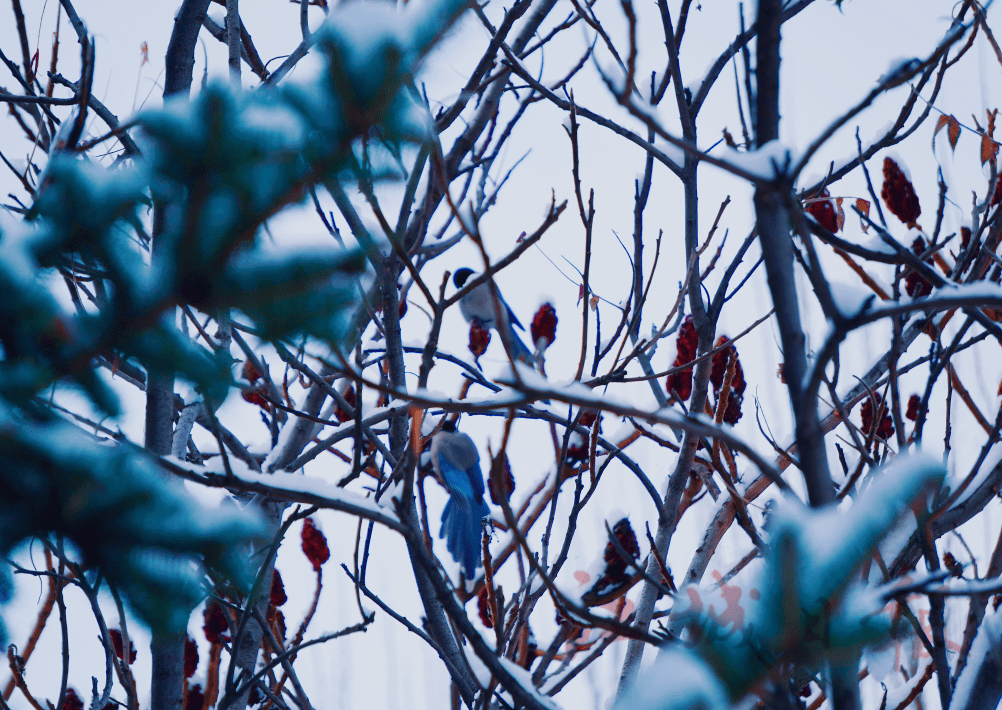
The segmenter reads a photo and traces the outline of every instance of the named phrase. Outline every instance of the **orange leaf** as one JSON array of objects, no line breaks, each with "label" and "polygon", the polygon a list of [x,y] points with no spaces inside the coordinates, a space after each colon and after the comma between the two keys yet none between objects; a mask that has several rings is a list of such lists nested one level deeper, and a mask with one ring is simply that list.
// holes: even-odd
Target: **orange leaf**
[{"label": "orange leaf", "polygon": [[939,116],[934,132],[933,138],[935,138],[938,133],[944,126],[948,125],[951,117],[944,114]]},{"label": "orange leaf", "polygon": [[951,115],[949,118],[948,135],[949,141],[952,148],[954,151],[959,140],[961,129],[960,122]]},{"label": "orange leaf", "polygon": [[845,220],[845,213],[842,205],[844,197],[836,198],[837,214],[837,224],[838,230],[836,231],[840,231],[843,229]]},{"label": "orange leaf", "polygon": [[999,150],[999,144],[994,141],[986,135],[982,135],[981,144],[981,163],[982,167],[987,161],[995,162],[995,160]]},{"label": "orange leaf", "polygon": [[[855,201],[856,208],[862,215],[869,216],[870,206],[870,201],[861,198],[857,198]],[[861,227],[864,233],[867,233],[868,229],[868,225],[866,221],[861,218]]]}]

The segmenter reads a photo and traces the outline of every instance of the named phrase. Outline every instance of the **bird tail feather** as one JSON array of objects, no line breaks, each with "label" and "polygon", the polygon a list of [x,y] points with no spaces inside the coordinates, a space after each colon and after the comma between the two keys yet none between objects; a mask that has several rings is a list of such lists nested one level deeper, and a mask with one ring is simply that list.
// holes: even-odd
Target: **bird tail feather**
[{"label": "bird tail feather", "polygon": [[514,359],[521,361],[531,366],[534,360],[534,356],[532,352],[515,332],[513,328],[509,326],[505,335],[509,342]]},{"label": "bird tail feather", "polygon": [[481,566],[480,544],[481,540],[482,521],[489,513],[487,506],[482,500],[470,510],[463,510],[451,497],[442,512],[440,538],[445,538],[448,550],[454,559],[460,563],[467,579],[473,579],[477,568]]}]

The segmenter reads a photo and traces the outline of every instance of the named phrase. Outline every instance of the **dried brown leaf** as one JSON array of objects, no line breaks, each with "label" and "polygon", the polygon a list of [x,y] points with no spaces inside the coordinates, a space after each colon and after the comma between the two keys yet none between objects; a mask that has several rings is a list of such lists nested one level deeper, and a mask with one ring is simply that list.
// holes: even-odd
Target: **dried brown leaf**
[{"label": "dried brown leaf", "polygon": [[[870,210],[870,201],[858,197],[855,201],[856,209],[864,216],[868,217]],[[862,230],[866,234],[868,230],[868,223],[861,217],[860,221]]]},{"label": "dried brown leaf", "polygon": [[939,116],[934,132],[933,139],[937,136],[940,130],[944,127],[948,125],[951,117],[944,114]]},{"label": "dried brown leaf", "polygon": [[991,161],[994,166],[996,157],[999,151],[999,144],[994,139],[995,120],[998,113],[998,109],[990,110],[986,109],[987,119],[987,128],[984,134],[982,134],[981,151],[981,164]]},{"label": "dried brown leaf", "polygon": [[987,135],[982,135],[981,142],[981,166],[990,161],[995,162],[999,149],[999,144],[993,140]]},{"label": "dried brown leaf", "polygon": [[951,115],[949,118],[948,136],[952,151],[955,150],[961,133],[961,126],[958,120]]}]

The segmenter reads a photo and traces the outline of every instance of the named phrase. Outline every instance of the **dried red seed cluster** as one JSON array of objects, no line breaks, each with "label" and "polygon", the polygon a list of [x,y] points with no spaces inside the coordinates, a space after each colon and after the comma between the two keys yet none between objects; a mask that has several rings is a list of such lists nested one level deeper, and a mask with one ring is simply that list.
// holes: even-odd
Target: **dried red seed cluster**
[{"label": "dried red seed cluster", "polygon": [[247,402],[256,405],[263,409],[270,411],[270,407],[269,403],[261,393],[253,390],[244,390],[241,394],[242,398]]},{"label": "dried red seed cluster", "polygon": [[189,636],[185,639],[184,658],[184,678],[192,678],[197,669],[199,658],[198,648],[196,642]]},{"label": "dried red seed cluster", "polygon": [[[838,219],[836,209],[834,203],[830,200],[822,200],[813,202],[806,206],[805,211],[814,217],[819,224],[830,232],[834,233],[839,231]],[[830,193],[826,188],[816,197],[828,197]]]},{"label": "dried red seed cluster", "polygon": [[[507,455],[505,455],[503,461],[503,467],[501,472],[503,492],[506,498],[509,498],[515,489],[515,482]],[[492,476],[488,481],[488,486],[492,502],[496,505],[501,505],[502,497],[497,490]]]},{"label": "dried red seed cluster", "polygon": [[261,374],[256,368],[250,360],[246,360],[243,365],[241,373],[243,378],[254,386],[253,389],[241,391],[241,395],[244,400],[248,402],[270,411],[267,399],[263,396],[258,388],[257,381],[261,378]]},{"label": "dried red seed cluster", "polygon": [[281,610],[276,608],[274,610],[274,614],[270,615],[273,619],[277,631],[277,635],[283,642],[286,638],[287,630],[284,614]]},{"label": "dried red seed cluster", "polygon": [[[568,442],[567,459],[573,461],[582,461],[588,459],[589,443],[589,438],[577,432],[573,432]],[[597,419],[597,413],[590,411],[581,413],[578,424],[591,429]]]},{"label": "dried red seed cluster", "polygon": [[[124,655],[123,640],[121,632],[117,629],[110,629],[109,633],[116,656],[122,661]],[[130,665],[135,662],[137,655],[136,649],[130,638],[129,643],[129,657],[128,664]]]},{"label": "dried red seed cluster", "polygon": [[[603,557],[605,564],[605,570],[594,585],[594,590],[606,590],[617,587],[628,580],[627,571],[629,567],[627,560],[624,560],[616,546],[611,541],[606,544]],[[627,518],[623,518],[612,527],[612,532],[621,547],[635,559],[639,557],[640,552],[636,536]]]},{"label": "dried red seed cluster", "polygon": [[469,342],[468,347],[477,362],[486,351],[491,339],[490,329],[485,328],[479,321],[475,320],[471,324],[469,334]]},{"label": "dried red seed cluster", "polygon": [[[353,408],[356,408],[356,394],[354,386],[349,385],[349,387],[344,391],[343,395],[345,402]],[[334,413],[337,420],[342,423],[346,422],[352,419],[352,416],[344,409],[339,404],[335,409]]]},{"label": "dried red seed cluster", "polygon": [[[931,293],[932,286],[925,278],[915,271],[910,271],[905,278],[905,287],[906,293],[914,298],[923,297]],[[921,256],[928,248],[925,240],[922,236],[918,236],[913,242],[911,249],[916,256]],[[926,263],[932,265],[934,262],[930,259],[926,259]]]},{"label": "dried red seed cluster", "polygon": [[883,163],[884,181],[881,192],[881,196],[890,211],[906,225],[913,226],[921,213],[921,209],[918,198],[912,185],[895,161],[886,156]]},{"label": "dried red seed cluster", "polygon": [[227,634],[229,628],[227,620],[224,612],[216,602],[210,602],[203,613],[203,630],[207,640],[211,643],[215,644],[230,640]]},{"label": "dried red seed cluster", "polygon": [[[540,349],[544,349],[550,346],[554,342],[556,329],[558,320],[553,305],[549,303],[544,303],[538,310],[534,316],[530,327],[530,331],[533,344]],[[543,339],[546,343],[541,345],[540,339]]]},{"label": "dried red seed cluster", "polygon": [[481,590],[478,596],[478,615],[483,625],[487,628],[493,628],[493,622],[491,618],[488,600],[488,593],[485,585]]},{"label": "dried red seed cluster", "polygon": [[[406,298],[400,298],[398,301],[398,320],[403,318],[407,311],[408,307]],[[376,308],[376,313],[383,313],[383,307],[381,303]],[[399,292],[400,286],[398,282],[397,286]],[[316,4],[311,2],[310,4]]]},{"label": "dried red seed cluster", "polygon": [[[637,538],[627,518],[623,518],[614,525],[612,529],[613,534],[624,550],[631,555],[635,560],[640,554]],[[624,573],[627,566],[627,561],[623,559],[619,551],[611,541],[606,546],[604,553],[604,560],[608,569],[619,569]]]},{"label": "dried red seed cluster", "polygon": [[950,571],[951,575],[957,578],[961,578],[963,576],[964,566],[955,558],[953,554],[949,552],[945,552],[943,558],[944,566]]},{"label": "dried red seed cluster", "polygon": [[241,372],[243,378],[254,385],[261,375],[251,360],[246,360],[243,365]]},{"label": "dried red seed cluster", "polygon": [[270,603],[276,607],[284,605],[288,600],[284,587],[284,583],[279,571],[276,567],[273,571],[273,579],[270,591]]},{"label": "dried red seed cluster", "polygon": [[905,415],[906,418],[912,421],[917,421],[919,413],[919,409],[921,404],[921,400],[918,394],[912,394],[909,398]]},{"label": "dried red seed cluster", "polygon": [[184,710],[201,710],[204,703],[204,695],[200,684],[196,684],[188,688],[184,704]]},{"label": "dried red seed cluster", "polygon": [[[971,229],[967,227],[960,227],[961,243],[962,250],[966,248],[970,242],[972,234]],[[1002,180],[1000,180],[1000,184],[1002,184]]]},{"label": "dried red seed cluster", "polygon": [[894,435],[894,426],[890,415],[882,397],[878,396],[876,403],[873,398],[868,398],[863,402],[861,410],[861,415],[863,427],[863,431],[868,434],[873,431],[875,409],[879,410],[880,414],[880,420],[876,430],[876,437],[885,441]]},{"label": "dried red seed cluster", "polygon": [[67,687],[62,705],[60,710],[83,710],[83,702],[72,687]]},{"label": "dried red seed cluster", "polygon": [[330,553],[326,539],[323,534],[316,526],[311,518],[305,518],[301,536],[303,551],[313,566],[314,570],[320,572],[321,566],[330,558]]},{"label": "dried red seed cluster", "polygon": [[[734,373],[730,385],[727,408],[723,416],[723,421],[732,425],[736,424],[742,416],[741,407],[743,400],[743,395],[747,386],[735,346],[732,345],[714,354],[712,360],[710,380],[714,388],[714,395],[719,398],[732,352],[736,359]],[[728,340],[727,336],[722,336],[717,341],[716,348],[724,345]]]},{"label": "dried red seed cluster", "polygon": [[569,461],[576,462],[585,461],[588,457],[588,443],[586,439],[576,432],[572,434],[568,444],[566,457]]},{"label": "dried red seed cluster", "polygon": [[[698,346],[698,338],[691,317],[687,316],[680,327],[677,338],[677,355],[671,368],[676,368],[686,365],[695,359]],[[668,375],[666,382],[666,389],[669,394],[674,396],[681,401],[686,401],[690,397],[692,389],[692,368]]]}]

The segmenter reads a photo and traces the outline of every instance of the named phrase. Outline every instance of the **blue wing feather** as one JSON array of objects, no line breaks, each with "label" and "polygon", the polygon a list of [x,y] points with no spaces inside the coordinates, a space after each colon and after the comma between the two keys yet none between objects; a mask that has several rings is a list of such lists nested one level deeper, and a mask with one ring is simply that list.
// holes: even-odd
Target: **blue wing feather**
[{"label": "blue wing feather", "polygon": [[532,352],[524,343],[515,332],[513,328],[509,327],[507,335],[513,349],[513,355],[516,360],[520,360],[530,365],[533,360],[533,356]]},{"label": "blue wing feather", "polygon": [[462,565],[465,576],[469,579],[473,578],[477,568],[481,566],[480,551],[482,523],[483,518],[489,515],[489,510],[483,499],[484,485],[479,462],[474,463],[467,472],[456,467],[444,457],[439,457],[439,470],[450,493],[450,498],[443,510],[439,537],[446,539],[448,552]]},{"label": "blue wing feather", "polygon": [[[450,493],[450,497],[460,499],[459,504],[465,509],[469,509],[472,501],[477,495],[471,476],[465,471],[455,466],[442,455],[438,463],[443,482]],[[483,484],[481,480],[479,496],[483,496]],[[479,463],[477,469],[479,474]]]}]

